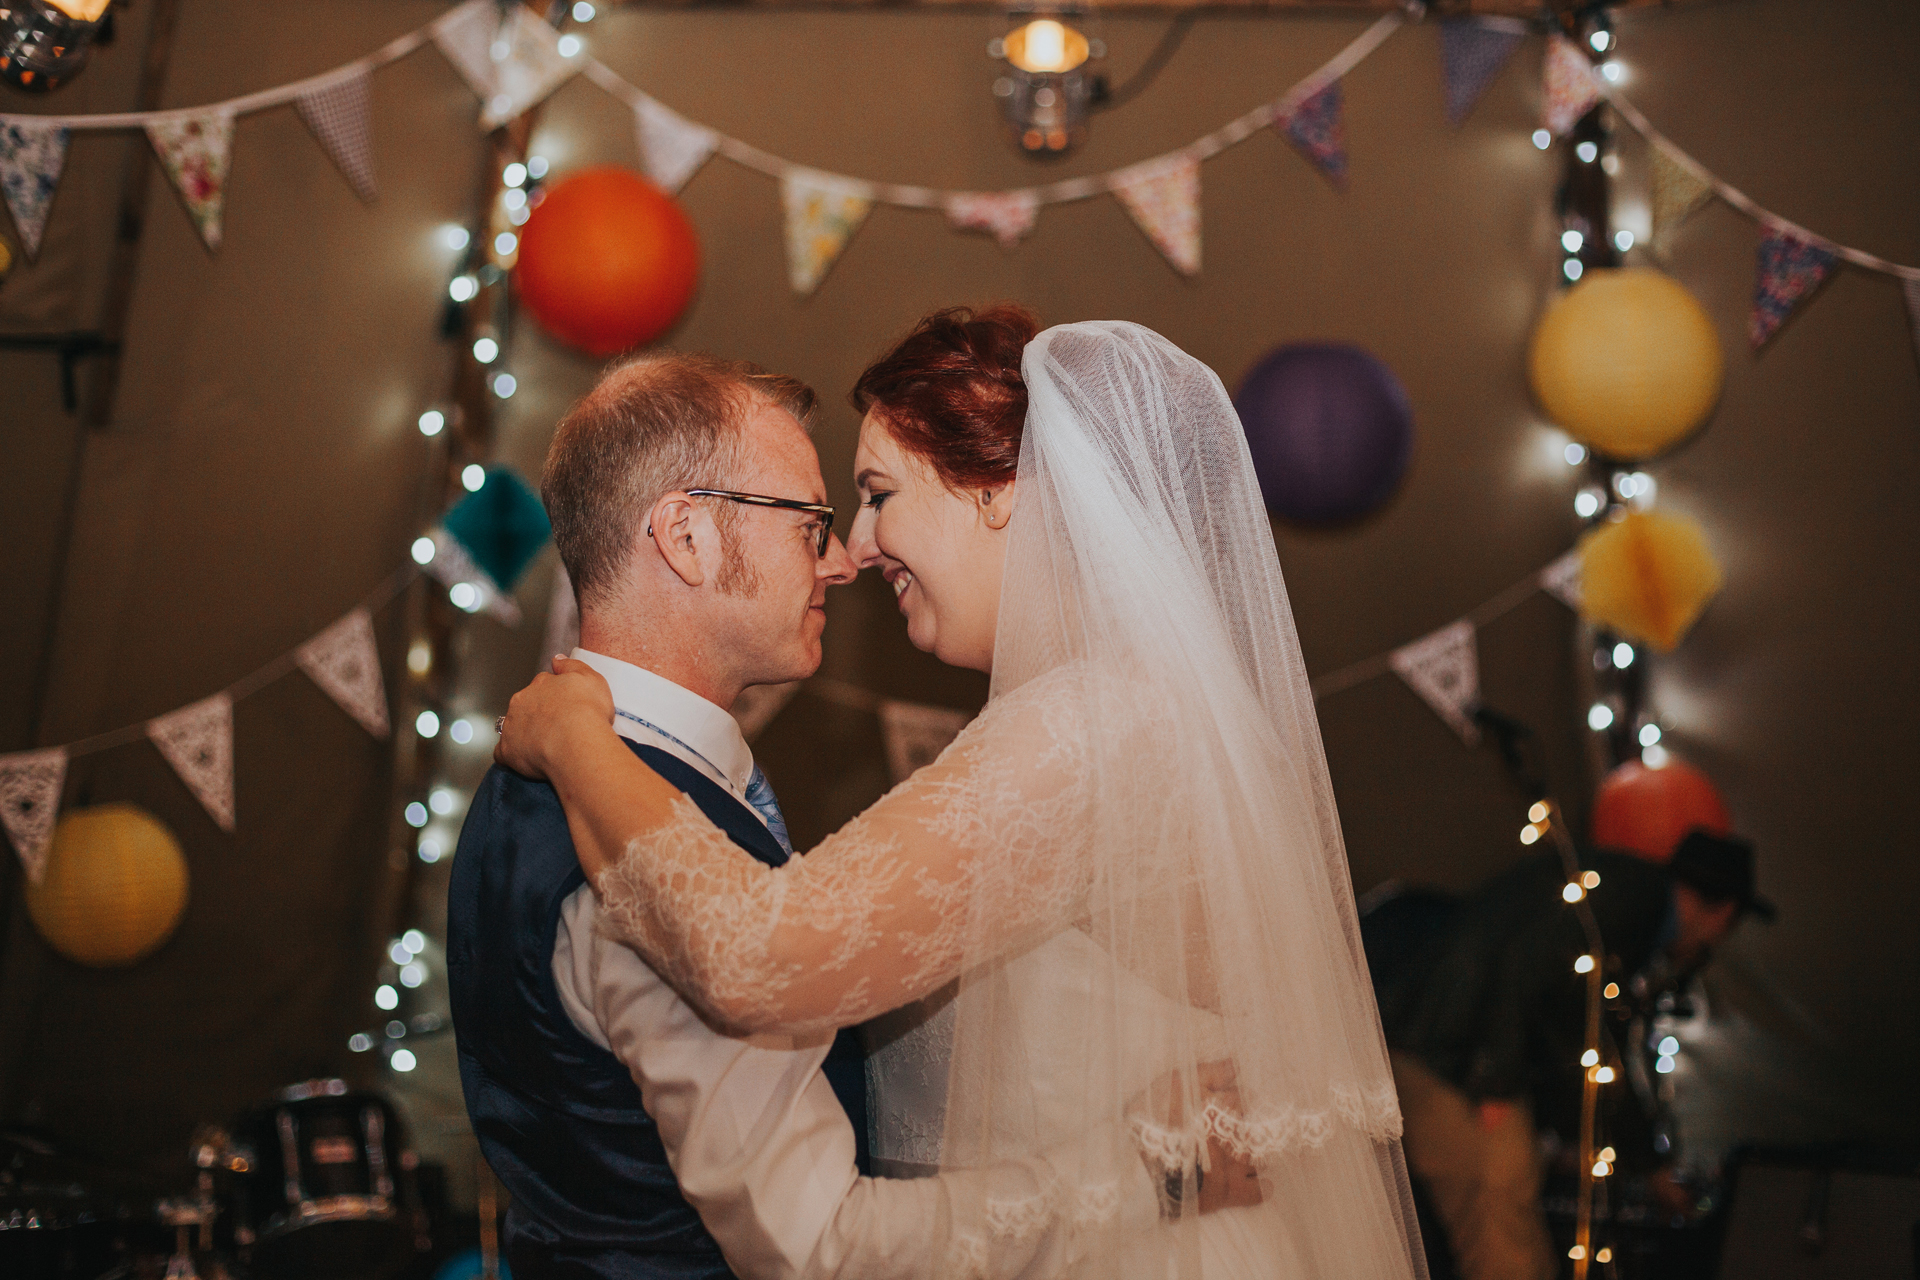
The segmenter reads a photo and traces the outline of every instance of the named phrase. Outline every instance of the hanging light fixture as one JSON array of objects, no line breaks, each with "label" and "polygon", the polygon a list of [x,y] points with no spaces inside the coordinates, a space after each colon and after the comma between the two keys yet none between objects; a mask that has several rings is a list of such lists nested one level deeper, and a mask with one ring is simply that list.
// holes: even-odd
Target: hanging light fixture
[{"label": "hanging light fixture", "polygon": [[48,92],[71,80],[86,64],[94,41],[108,21],[106,13],[110,0],[0,0],[0,78],[19,88],[34,92]]},{"label": "hanging light fixture", "polygon": [[1009,72],[996,80],[993,88],[1017,142],[1027,152],[1061,154],[1084,139],[1095,83],[1086,68],[1090,60],[1105,56],[1102,42],[1090,39],[1074,22],[1081,15],[1069,10],[1043,12],[1018,12],[1008,15],[1013,24],[1006,34],[989,42],[989,55],[1005,61]]}]

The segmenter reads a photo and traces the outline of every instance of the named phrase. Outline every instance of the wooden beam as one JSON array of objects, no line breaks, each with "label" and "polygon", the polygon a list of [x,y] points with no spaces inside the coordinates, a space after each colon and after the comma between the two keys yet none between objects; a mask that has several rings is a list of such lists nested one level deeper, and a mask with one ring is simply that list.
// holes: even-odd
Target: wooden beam
[{"label": "wooden beam", "polygon": [[[780,10],[988,10],[1036,6],[1036,0],[1010,0],[1002,5],[991,0],[603,0],[609,7],[684,10],[693,9],[751,11]],[[1382,13],[1406,8],[1400,0],[1095,0],[1089,7],[1096,11],[1169,12],[1203,10],[1232,14],[1261,11],[1328,14],[1351,13]],[[1429,17],[1481,15],[1535,19],[1549,8],[1556,12],[1577,7],[1571,0],[1433,0],[1428,6]],[[1717,0],[1610,0],[1609,9],[1697,7]],[[1063,8],[1072,0],[1060,0]]]}]

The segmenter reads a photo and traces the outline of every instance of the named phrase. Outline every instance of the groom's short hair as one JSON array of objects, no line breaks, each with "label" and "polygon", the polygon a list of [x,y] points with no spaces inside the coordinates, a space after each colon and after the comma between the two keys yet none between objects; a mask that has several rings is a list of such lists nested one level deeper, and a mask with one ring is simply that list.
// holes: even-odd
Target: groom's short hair
[{"label": "groom's short hair", "polygon": [[[695,353],[647,353],[612,365],[558,424],[542,473],[541,492],[552,526],[554,540],[582,608],[604,599],[621,573],[648,512],[663,494],[686,488],[733,488],[743,459],[743,427],[756,397],[786,410],[810,432],[818,398],[807,384],[749,363]],[[726,537],[728,521],[738,515],[730,504],[718,504],[714,515]]]}]

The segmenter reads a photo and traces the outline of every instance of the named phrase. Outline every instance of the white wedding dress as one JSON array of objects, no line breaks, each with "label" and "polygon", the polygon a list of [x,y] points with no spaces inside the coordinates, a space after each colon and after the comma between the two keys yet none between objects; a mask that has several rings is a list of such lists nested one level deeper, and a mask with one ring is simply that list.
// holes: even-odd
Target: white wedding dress
[{"label": "white wedding dress", "polygon": [[[603,921],[713,1020],[746,1030],[814,1031],[876,1019],[870,1080],[880,1171],[907,1174],[1019,1161],[1038,1171],[1024,1193],[973,1205],[949,1199],[936,1226],[943,1274],[964,1280],[1013,1275],[1209,1280],[1404,1280],[1425,1274],[1399,1147],[1399,1113],[1366,971],[1324,755],[1269,530],[1237,418],[1216,376],[1157,335],[1132,324],[1100,323],[1051,328],[1029,345],[1022,367],[1030,395],[988,705],[941,756],[813,850],[775,870],[750,859],[683,799],[666,820],[635,832],[625,857],[599,879]],[[1211,1139],[1259,1169],[1260,1203],[1201,1216],[1196,1208]],[[1144,1163],[1168,1190],[1166,1212],[1149,1228],[1117,1212],[1123,1185]]]}]

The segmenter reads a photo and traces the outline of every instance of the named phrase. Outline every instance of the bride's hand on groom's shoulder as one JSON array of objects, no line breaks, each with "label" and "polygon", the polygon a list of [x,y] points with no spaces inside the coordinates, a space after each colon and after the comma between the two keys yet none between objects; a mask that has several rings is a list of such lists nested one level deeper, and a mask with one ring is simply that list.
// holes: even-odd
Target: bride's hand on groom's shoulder
[{"label": "bride's hand on groom's shoulder", "polygon": [[497,764],[531,778],[549,778],[556,758],[579,737],[605,731],[611,726],[615,712],[610,688],[602,676],[583,661],[555,655],[552,674],[542,673],[511,698],[506,716],[501,718],[494,758]]}]

